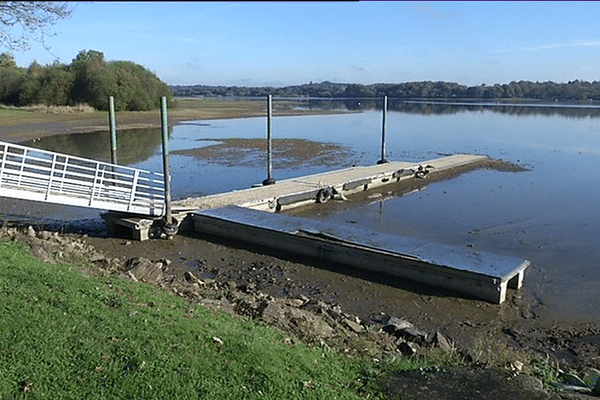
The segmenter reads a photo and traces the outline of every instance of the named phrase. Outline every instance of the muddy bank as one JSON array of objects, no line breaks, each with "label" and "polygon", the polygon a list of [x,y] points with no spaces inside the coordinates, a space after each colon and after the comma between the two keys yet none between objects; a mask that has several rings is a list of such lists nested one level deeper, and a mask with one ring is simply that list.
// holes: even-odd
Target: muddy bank
[{"label": "muddy bank", "polygon": [[[4,227],[0,231],[1,239],[26,243],[37,257],[49,263],[64,261],[75,263],[85,272],[129,279],[157,286],[193,303],[243,318],[259,319],[290,334],[290,344],[297,340],[331,347],[349,355],[361,355],[382,361],[400,355],[416,356],[430,354],[442,360],[462,358],[470,367],[436,368],[408,373],[393,374],[382,382],[383,388],[392,397],[454,399],[465,398],[496,399],[499,392],[516,399],[551,399],[551,388],[543,386],[540,380],[532,376],[531,355],[538,352],[560,363],[565,370],[586,370],[581,366],[598,362],[593,338],[600,337],[600,332],[592,327],[571,327],[569,333],[559,329],[522,332],[513,327],[504,326],[503,333],[514,341],[514,348],[497,341],[493,327],[477,321],[481,314],[492,312],[494,306],[470,302],[479,312],[469,314],[458,312],[452,315],[463,329],[460,335],[442,322],[429,315],[437,307],[432,304],[439,295],[417,294],[396,290],[404,306],[388,308],[383,306],[368,313],[356,314],[351,309],[360,310],[352,301],[376,296],[388,285],[367,280],[353,274],[276,255],[262,255],[233,243],[218,242],[214,239],[180,235],[171,240],[154,240],[139,242],[113,238],[108,239],[38,230],[30,226]],[[554,399],[587,398],[564,391],[554,395]],[[571,339],[576,332],[586,334],[591,340]],[[465,301],[454,298],[448,306],[456,307]],[[511,320],[500,316],[499,327]],[[417,313],[411,311],[410,302],[421,310]],[[346,283],[342,286],[333,285],[338,279]],[[462,341],[467,337],[471,338],[470,343]],[[569,357],[564,357],[559,353],[569,353]]]},{"label": "muddy bank", "polygon": [[[272,146],[273,167],[284,169],[306,166],[322,165],[327,166],[338,166],[343,163],[351,164],[357,157],[349,147],[333,143],[324,143],[301,139],[272,139]],[[225,166],[248,167],[263,167],[266,163],[266,144],[264,139],[234,139],[199,139],[198,142],[218,142],[204,147],[181,150],[176,150],[171,153],[175,154],[191,156],[198,159]]]}]

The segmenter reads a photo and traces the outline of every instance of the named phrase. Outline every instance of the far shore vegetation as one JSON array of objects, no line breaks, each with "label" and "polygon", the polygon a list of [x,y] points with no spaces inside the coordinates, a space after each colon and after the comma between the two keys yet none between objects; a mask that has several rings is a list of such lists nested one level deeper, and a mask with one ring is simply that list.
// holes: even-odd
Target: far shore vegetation
[{"label": "far shore vegetation", "polygon": [[521,80],[503,84],[498,83],[490,85],[483,84],[475,86],[468,86],[453,82],[433,81],[365,84],[324,82],[281,87],[241,87],[237,86],[179,85],[171,86],[174,96],[200,96],[209,97],[214,96],[237,97],[264,97],[270,94],[279,97],[299,97],[340,99],[347,98],[381,98],[386,95],[391,98],[404,100],[413,99],[433,99],[438,100],[449,99],[490,100],[535,100],[558,101],[600,101],[600,81],[589,82],[576,80],[565,83],[559,83],[550,81],[542,82],[534,82]]}]

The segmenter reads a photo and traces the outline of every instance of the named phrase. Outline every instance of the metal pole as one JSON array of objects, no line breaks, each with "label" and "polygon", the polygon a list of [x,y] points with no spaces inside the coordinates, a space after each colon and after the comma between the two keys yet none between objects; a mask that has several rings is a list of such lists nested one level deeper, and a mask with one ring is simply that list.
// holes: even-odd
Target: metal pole
[{"label": "metal pole", "polygon": [[387,163],[388,161],[386,158],[385,140],[386,132],[386,125],[387,103],[387,96],[384,96],[383,103],[382,129],[382,136],[381,155],[381,159],[376,163],[379,164]]},{"label": "metal pole", "polygon": [[109,119],[110,133],[111,155],[111,164],[117,164],[117,151],[116,130],[115,111],[114,100],[114,96],[109,96]]},{"label": "metal pole", "polygon": [[167,99],[163,96],[161,99],[161,116],[162,138],[163,165],[164,177],[165,201],[165,219],[163,228],[163,232],[166,234],[168,239],[171,239],[177,231],[177,227],[172,218],[171,203],[170,170],[168,146],[168,130],[167,107]]},{"label": "metal pole", "polygon": [[269,94],[267,100],[267,175],[268,175],[267,179],[263,181],[263,185],[270,185],[276,183],[276,182],[272,175],[272,138],[271,131],[272,109],[272,96],[273,95]]}]

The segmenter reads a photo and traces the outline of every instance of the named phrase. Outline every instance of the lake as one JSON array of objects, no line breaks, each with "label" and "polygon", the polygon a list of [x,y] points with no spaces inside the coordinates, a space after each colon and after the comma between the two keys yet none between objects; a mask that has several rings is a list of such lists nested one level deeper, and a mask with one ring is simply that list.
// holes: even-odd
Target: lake
[{"label": "lake", "polygon": [[[335,202],[295,211],[295,215],[357,225],[443,243],[529,259],[533,263],[525,279],[524,300],[561,321],[599,321],[600,315],[597,299],[600,294],[600,201],[600,110],[595,107],[548,105],[447,104],[405,103],[390,101],[387,115],[386,156],[388,160],[420,161],[456,153],[483,154],[525,167],[525,172],[509,172],[490,169],[475,170],[444,181],[434,182],[415,193],[389,193],[381,197]],[[268,177],[263,158],[247,156],[241,165],[233,165],[217,158],[208,159],[176,154],[180,150],[212,145],[225,138],[261,139],[266,137],[266,118],[198,121],[175,126],[170,136],[173,199],[246,188]],[[344,146],[344,154],[325,163],[318,159],[303,160],[292,166],[279,167],[275,157],[273,173],[276,180],[350,166],[373,164],[381,158],[382,111],[380,103],[348,99],[344,102],[303,102],[300,107],[326,107],[351,109],[360,112],[325,116],[279,117],[272,120],[273,139],[301,139]],[[159,130],[118,132],[120,163],[154,171],[163,170]],[[46,138],[34,143],[37,147],[104,160],[110,159],[107,132]],[[68,213],[71,219],[93,218],[98,215],[85,210]]]}]

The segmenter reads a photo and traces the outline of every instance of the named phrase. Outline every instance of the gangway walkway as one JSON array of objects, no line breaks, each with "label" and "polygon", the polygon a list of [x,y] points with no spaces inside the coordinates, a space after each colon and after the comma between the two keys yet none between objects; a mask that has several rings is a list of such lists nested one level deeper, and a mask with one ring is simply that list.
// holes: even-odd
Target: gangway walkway
[{"label": "gangway walkway", "polygon": [[151,216],[161,216],[165,207],[164,182],[162,174],[117,165],[33,148],[0,141],[0,196],[14,198],[113,211],[126,212]]}]

